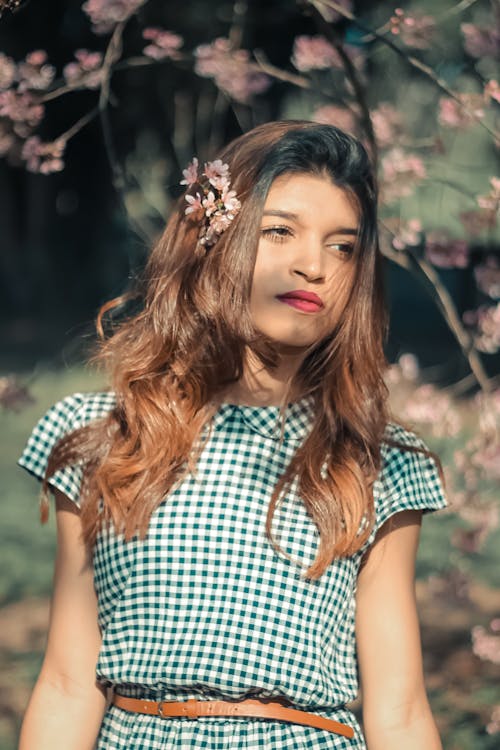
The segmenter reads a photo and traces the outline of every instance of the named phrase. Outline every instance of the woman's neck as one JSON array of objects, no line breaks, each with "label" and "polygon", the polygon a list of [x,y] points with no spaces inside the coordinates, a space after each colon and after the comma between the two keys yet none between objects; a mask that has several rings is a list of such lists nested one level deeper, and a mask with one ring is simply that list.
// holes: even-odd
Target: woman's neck
[{"label": "woman's neck", "polygon": [[301,356],[296,354],[283,356],[279,365],[272,371],[268,369],[249,352],[247,359],[243,376],[239,381],[228,386],[220,395],[220,400],[236,404],[262,406],[283,406],[285,398],[287,402],[296,400],[298,394],[288,393],[290,383],[302,360]]}]

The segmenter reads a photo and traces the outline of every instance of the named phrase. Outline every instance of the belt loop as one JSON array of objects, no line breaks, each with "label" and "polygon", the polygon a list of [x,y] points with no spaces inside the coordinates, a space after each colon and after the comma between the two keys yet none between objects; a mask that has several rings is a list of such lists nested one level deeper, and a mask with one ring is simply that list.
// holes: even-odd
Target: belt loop
[{"label": "belt loop", "polygon": [[158,715],[162,718],[165,718],[165,716],[163,712],[163,709],[164,701],[159,701],[158,704],[158,712],[157,710]]}]

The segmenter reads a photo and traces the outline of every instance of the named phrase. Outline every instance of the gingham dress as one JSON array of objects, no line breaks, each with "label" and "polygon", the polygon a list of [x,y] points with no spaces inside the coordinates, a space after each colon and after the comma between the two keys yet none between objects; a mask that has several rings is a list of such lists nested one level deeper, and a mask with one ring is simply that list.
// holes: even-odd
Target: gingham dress
[{"label": "gingham dress", "polygon": [[[236,717],[168,718],[134,714],[112,706],[105,713],[97,745],[98,750],[164,750],[168,748],[318,750],[360,750],[366,747],[361,728],[346,704],[354,700],[359,689],[355,639],[355,592],[361,555],[373,541],[378,527],[392,515],[405,509],[439,510],[447,505],[434,462],[422,455],[385,447],[383,468],[374,487],[377,524],[362,551],[332,563],[318,581],[306,581],[302,576],[317,554],[318,532],[293,485],[274,515],[273,530],[282,548],[304,567],[275,552],[264,533],[267,505],[274,485],[310,429],[314,415],[310,397],[288,405],[282,441],[279,407],[222,404],[214,415],[209,438],[199,458],[195,475],[188,475],[154,512],[146,540],[127,542],[112,532],[101,533],[94,551],[94,574],[102,641],[96,668],[97,679],[127,695],[159,700],[234,699],[286,696],[295,707],[352,725],[356,736],[351,740],[328,731],[275,720]],[[18,464],[41,479],[53,444],[65,433],[105,415],[116,404],[112,392],[76,393],[55,404],[36,424]],[[81,466],[70,466],[54,474],[50,482],[78,505]],[[423,444],[415,435],[396,425],[388,425],[390,434],[409,445]]]}]

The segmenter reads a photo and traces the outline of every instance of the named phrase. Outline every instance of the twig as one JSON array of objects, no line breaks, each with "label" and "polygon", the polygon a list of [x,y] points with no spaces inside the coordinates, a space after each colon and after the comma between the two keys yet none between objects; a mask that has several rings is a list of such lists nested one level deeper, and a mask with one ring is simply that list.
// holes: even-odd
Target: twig
[{"label": "twig", "polygon": [[62,140],[66,142],[69,140],[85,126],[99,115],[99,109],[100,108],[96,107],[81,118],[72,126],[66,131],[57,138],[53,140],[57,141]]},{"label": "twig", "polygon": [[306,89],[311,88],[311,81],[306,77],[287,72],[271,64],[261,50],[253,50],[254,57],[262,71],[275,78],[292,84],[298,87]]},{"label": "twig", "polygon": [[315,16],[318,27],[322,30],[326,38],[331,42],[338,54],[342,62],[347,77],[353,89],[356,100],[360,107],[361,113],[361,125],[367,137],[370,147],[374,167],[376,168],[378,157],[378,149],[364,89],[356,70],[342,43],[330,25],[326,20],[321,12],[313,2],[313,15]]},{"label": "twig", "polygon": [[[478,353],[474,346],[472,339],[463,326],[451,296],[434,269],[430,264],[411,253],[397,251],[390,247],[389,243],[382,243],[381,248],[383,255],[396,264],[417,276],[422,275],[429,283],[433,290],[433,295],[440,308],[446,322],[458,343],[466,359],[477,382],[483,391],[488,392],[492,391],[492,385],[484,368]],[[414,274],[417,267],[421,273]]]},{"label": "twig", "polygon": [[125,195],[126,181],[123,169],[116,155],[112,130],[109,118],[108,108],[110,97],[110,83],[113,72],[113,66],[120,57],[122,49],[122,36],[127,20],[116,25],[105,53],[102,68],[102,76],[98,107],[105,149],[111,169],[113,185],[121,199],[123,208],[134,230],[146,244],[150,244],[150,237],[145,233],[140,225],[130,214],[127,210]]}]

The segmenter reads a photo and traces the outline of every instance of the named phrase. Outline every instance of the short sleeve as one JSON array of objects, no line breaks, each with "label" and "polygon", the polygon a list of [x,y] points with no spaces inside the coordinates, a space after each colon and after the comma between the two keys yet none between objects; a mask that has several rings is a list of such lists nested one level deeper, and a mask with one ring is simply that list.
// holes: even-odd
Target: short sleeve
[{"label": "short sleeve", "polygon": [[[76,393],[66,397],[49,408],[47,412],[41,417],[32,430],[21,456],[17,461],[17,465],[26,470],[41,481],[45,474],[49,457],[54,446],[63,436],[104,416],[112,410],[116,402],[114,394],[110,392],[99,392],[97,393]],[[63,468],[55,472],[48,481],[51,486],[60,490],[79,507],[80,503],[80,490],[82,479],[82,467],[80,462]]]},{"label": "short sleeve", "polygon": [[392,515],[405,510],[421,510],[424,514],[446,508],[448,504],[438,468],[434,459],[421,452],[405,450],[406,447],[428,449],[424,441],[412,432],[394,423],[387,425],[386,436],[402,445],[398,448],[384,442],[382,449],[383,462],[381,471],[374,485],[374,498],[376,522],[371,534],[365,545],[369,546],[374,540],[377,531]]}]

